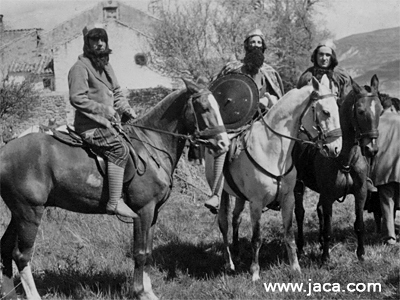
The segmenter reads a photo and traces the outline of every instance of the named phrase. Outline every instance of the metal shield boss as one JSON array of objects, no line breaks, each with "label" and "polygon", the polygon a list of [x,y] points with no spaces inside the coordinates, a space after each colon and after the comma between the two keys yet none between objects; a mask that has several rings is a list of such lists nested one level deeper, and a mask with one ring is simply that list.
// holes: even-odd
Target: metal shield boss
[{"label": "metal shield boss", "polygon": [[237,73],[232,73],[220,77],[211,83],[209,89],[212,93],[220,107],[220,112],[226,129],[236,129],[248,123],[257,111],[259,100],[259,93],[257,85],[252,78],[246,75]]}]

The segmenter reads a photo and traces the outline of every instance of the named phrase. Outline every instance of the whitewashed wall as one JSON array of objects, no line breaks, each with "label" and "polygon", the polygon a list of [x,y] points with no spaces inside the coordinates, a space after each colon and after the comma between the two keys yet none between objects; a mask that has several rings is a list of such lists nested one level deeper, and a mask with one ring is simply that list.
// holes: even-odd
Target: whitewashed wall
[{"label": "whitewashed wall", "polygon": [[[113,52],[110,56],[110,60],[122,89],[137,89],[161,86],[172,88],[172,82],[171,78],[161,75],[145,66],[140,66],[135,63],[134,56],[138,53],[148,52],[148,43],[145,37],[133,30],[116,22],[110,22],[104,27],[107,31],[109,39],[109,45]],[[83,36],[79,35],[57,48],[54,54],[54,67],[56,91],[61,92],[68,92],[68,83],[67,78],[69,70],[76,61],[78,56],[83,53]]]}]

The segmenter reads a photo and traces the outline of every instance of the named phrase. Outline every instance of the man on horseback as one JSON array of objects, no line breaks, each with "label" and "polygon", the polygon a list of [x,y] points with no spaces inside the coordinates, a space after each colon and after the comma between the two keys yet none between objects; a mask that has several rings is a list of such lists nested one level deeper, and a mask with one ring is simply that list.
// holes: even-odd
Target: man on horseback
[{"label": "man on horseback", "polygon": [[73,65],[68,74],[70,104],[76,109],[74,121],[75,130],[82,138],[86,142],[92,145],[94,150],[107,158],[109,193],[109,200],[106,207],[107,214],[116,214],[127,217],[134,218],[138,216],[126,205],[121,197],[123,182],[124,170],[130,154],[129,147],[111,122],[119,123],[120,115],[124,114],[131,118],[136,118],[136,115],[124,96],[109,61],[109,55],[111,51],[108,44],[108,37],[105,29],[97,27],[91,28],[85,27],[83,31],[84,37],[83,54],[78,57],[78,61]]},{"label": "man on horseback", "polygon": [[318,45],[311,55],[311,61],[314,65],[307,69],[300,77],[297,84],[298,89],[308,84],[312,77],[313,76],[317,78],[319,82],[324,74],[328,76],[332,93],[337,95],[338,103],[340,106],[340,100],[343,99],[352,88],[350,75],[343,69],[338,66],[338,62],[335,51],[335,45],[330,41],[326,41],[318,44]]},{"label": "man on horseback", "polygon": [[[346,71],[338,66],[339,63],[336,56],[335,49],[335,45],[330,41],[325,41],[318,44],[311,56],[312,67],[308,68],[300,77],[297,84],[297,88],[299,89],[308,84],[313,76],[317,78],[319,82],[324,74],[328,76],[332,93],[336,95],[338,104],[339,107],[347,94],[352,90],[351,77]],[[298,157],[306,155],[316,150],[306,145],[301,146],[296,144],[294,152],[300,151],[299,156]],[[307,168],[312,167],[307,163],[307,159],[299,159],[299,166],[304,162],[304,167],[298,167],[298,172],[307,173]],[[302,183],[298,179],[295,189],[295,193],[303,193],[304,187]],[[373,185],[372,180],[368,177],[367,181],[368,191],[373,192],[377,191],[376,187]]]},{"label": "man on horseback", "polygon": [[[222,76],[233,73],[237,73],[244,74],[252,78],[258,87],[260,100],[260,105],[263,110],[268,109],[274,104],[283,96],[284,92],[283,84],[279,73],[270,66],[264,62],[264,53],[266,49],[265,37],[260,29],[253,29],[246,36],[244,42],[245,57],[239,61],[234,61],[227,63],[217,75],[214,80]],[[212,188],[212,196],[205,202],[205,206],[209,208],[212,213],[216,213],[219,207],[221,193],[223,189],[224,181],[222,174],[226,153],[215,158],[214,163],[214,178]]]}]

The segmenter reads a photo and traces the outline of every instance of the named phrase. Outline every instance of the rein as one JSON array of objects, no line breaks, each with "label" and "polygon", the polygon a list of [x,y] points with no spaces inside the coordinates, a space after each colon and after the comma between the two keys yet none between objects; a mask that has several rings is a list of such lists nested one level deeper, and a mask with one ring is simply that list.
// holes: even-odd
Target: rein
[{"label": "rein", "polygon": [[[330,97],[335,97],[334,94],[321,95],[323,96],[318,95],[317,92],[313,91],[310,96],[310,100],[307,104],[300,117],[300,131],[306,134],[310,140],[305,140],[286,135],[278,132],[269,126],[264,118],[261,118],[265,126],[276,135],[292,140],[305,144],[309,144],[313,145],[319,149],[321,149],[323,145],[327,138],[332,137],[339,137],[343,135],[340,128],[335,129],[326,133],[322,129],[319,124],[320,123],[316,114],[315,109],[315,103],[319,100],[324,99]],[[312,136],[301,123],[307,109],[311,106],[313,109],[314,122],[317,124],[315,128],[318,132],[318,136],[314,138]],[[260,113],[261,112],[259,107],[258,109]]]},{"label": "rein", "polygon": [[199,130],[199,124],[193,104],[193,99],[205,95],[211,94],[211,92],[207,91],[205,92],[197,93],[192,95],[188,100],[194,115],[195,123],[195,131],[192,135],[187,134],[187,135],[183,134],[175,133],[160,129],[152,127],[148,127],[132,123],[127,122],[127,124],[138,128],[154,131],[156,132],[173,136],[183,139],[188,140],[191,144],[200,143],[206,145],[212,143],[206,139],[221,133],[225,132],[226,130],[224,126],[216,126],[212,128],[207,128],[203,130]]}]

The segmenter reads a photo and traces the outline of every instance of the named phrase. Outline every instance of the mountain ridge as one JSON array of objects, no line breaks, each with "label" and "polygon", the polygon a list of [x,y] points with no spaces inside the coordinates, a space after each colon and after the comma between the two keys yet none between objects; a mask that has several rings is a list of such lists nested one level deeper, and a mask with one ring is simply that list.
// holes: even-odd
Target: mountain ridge
[{"label": "mountain ridge", "polygon": [[380,91],[394,97],[400,98],[400,27],[391,27],[393,28],[381,29],[369,32],[356,34],[345,37],[335,41],[337,47],[336,50],[340,66],[347,70],[356,82],[360,84],[370,84],[371,77],[375,74],[378,76],[380,83]]}]

